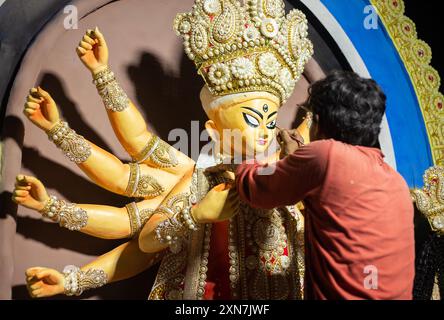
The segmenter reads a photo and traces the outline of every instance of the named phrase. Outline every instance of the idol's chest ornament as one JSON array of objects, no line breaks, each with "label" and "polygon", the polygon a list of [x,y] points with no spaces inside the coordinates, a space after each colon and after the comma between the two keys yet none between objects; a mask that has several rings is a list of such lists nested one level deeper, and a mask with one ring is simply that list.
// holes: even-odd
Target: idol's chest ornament
[{"label": "idol's chest ornament", "polygon": [[[228,227],[228,245],[229,279],[232,299],[301,299],[303,295],[304,262],[303,257],[304,246],[303,241],[303,218],[300,212],[293,206],[286,208],[268,210],[254,209],[245,204],[239,202],[236,211],[236,215],[230,219]],[[149,299],[203,299],[208,269],[208,259],[211,248],[211,237],[223,236],[212,232],[213,224],[203,224],[199,229],[184,231],[181,237],[177,239],[180,245],[174,244],[162,263],[151,294]],[[223,177],[209,176],[201,169],[196,169],[194,173],[193,185],[197,197],[204,197],[207,192],[216,185],[224,181]]]}]

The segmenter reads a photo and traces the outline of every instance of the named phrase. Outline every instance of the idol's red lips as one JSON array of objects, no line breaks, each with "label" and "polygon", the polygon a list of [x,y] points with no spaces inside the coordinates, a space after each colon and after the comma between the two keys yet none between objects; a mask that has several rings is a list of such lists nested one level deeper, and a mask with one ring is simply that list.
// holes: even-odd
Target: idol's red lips
[{"label": "idol's red lips", "polygon": [[268,140],[266,139],[258,139],[257,141],[259,145],[266,145]]}]

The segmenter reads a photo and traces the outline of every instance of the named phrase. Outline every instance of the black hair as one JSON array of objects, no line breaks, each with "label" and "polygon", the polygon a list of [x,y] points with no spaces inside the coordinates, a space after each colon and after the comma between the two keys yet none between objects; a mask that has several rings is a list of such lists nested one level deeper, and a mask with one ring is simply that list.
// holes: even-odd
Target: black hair
[{"label": "black hair", "polygon": [[380,87],[374,80],[362,78],[354,72],[342,71],[334,71],[325,78],[312,84],[309,90],[310,95],[306,105],[318,118],[320,131],[326,138],[330,138],[353,145],[358,145],[370,147],[379,146],[378,138],[381,128],[381,123],[386,107],[386,96]]}]

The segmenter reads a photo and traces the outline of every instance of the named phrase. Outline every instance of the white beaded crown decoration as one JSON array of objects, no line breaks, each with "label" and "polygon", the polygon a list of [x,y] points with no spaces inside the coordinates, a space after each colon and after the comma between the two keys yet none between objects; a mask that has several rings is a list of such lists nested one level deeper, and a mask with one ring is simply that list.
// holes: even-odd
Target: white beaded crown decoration
[{"label": "white beaded crown decoration", "polygon": [[423,176],[424,184],[424,189],[414,189],[410,191],[413,199],[416,203],[418,209],[428,220],[432,230],[440,235],[444,235],[444,167],[440,166],[433,166],[425,171]]},{"label": "white beaded crown decoration", "polygon": [[313,54],[313,46],[308,37],[306,16],[299,10],[293,9],[286,17],[283,0],[249,0],[244,6],[238,0],[195,0],[192,11],[187,13],[178,14],[174,22],[174,28],[178,35],[183,37],[185,50],[189,58],[195,62],[198,72],[203,78],[212,94],[218,96],[244,92],[265,91],[273,94],[279,98],[282,104],[287,100],[292,93],[295,85],[303,72],[305,64]]}]

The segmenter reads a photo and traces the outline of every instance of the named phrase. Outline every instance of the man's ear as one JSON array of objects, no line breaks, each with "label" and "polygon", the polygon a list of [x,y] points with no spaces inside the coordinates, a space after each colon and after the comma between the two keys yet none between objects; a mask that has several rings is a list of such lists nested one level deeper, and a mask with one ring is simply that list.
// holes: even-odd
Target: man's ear
[{"label": "man's ear", "polygon": [[213,120],[209,120],[205,122],[205,127],[212,141],[216,142],[220,142],[220,136],[219,131],[216,124]]}]

